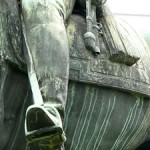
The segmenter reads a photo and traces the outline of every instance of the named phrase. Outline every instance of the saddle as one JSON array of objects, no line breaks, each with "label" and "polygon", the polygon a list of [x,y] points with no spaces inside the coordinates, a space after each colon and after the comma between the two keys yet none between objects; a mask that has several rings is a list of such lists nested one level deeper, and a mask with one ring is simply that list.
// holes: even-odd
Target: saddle
[{"label": "saddle", "polygon": [[85,34],[87,31],[87,21],[85,17],[77,14],[73,14],[68,20],[68,24],[66,28],[68,36],[69,43],[70,49],[70,80],[87,83],[94,84],[101,86],[116,88],[118,89],[150,96],[150,85],[149,87],[150,81],[150,71],[149,67],[150,61],[149,62],[150,52],[149,48],[146,44],[139,36],[129,25],[122,21],[117,22],[111,13],[107,6],[103,6],[103,14],[98,17],[92,24],[92,34],[95,27],[93,30],[93,26],[95,25],[101,24],[102,27],[100,31],[97,30],[98,34],[98,38],[100,53],[97,55],[93,55],[93,53],[86,45],[85,38]]}]

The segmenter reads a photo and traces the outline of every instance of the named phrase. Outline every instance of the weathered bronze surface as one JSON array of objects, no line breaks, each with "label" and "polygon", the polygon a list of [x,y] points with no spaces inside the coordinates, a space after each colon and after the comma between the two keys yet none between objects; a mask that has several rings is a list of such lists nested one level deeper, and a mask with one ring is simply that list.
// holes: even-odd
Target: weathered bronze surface
[{"label": "weathered bronze surface", "polygon": [[[75,150],[126,150],[137,149],[144,141],[149,141],[150,111],[150,71],[149,67],[150,63],[150,49],[134,30],[122,21],[116,21],[107,5],[103,5],[104,1],[99,0],[95,1],[89,0],[45,0],[24,0],[20,1],[14,0],[1,0],[0,3],[0,136],[0,150],[37,150],[41,149],[52,150],[58,149]],[[35,74],[42,99],[42,104],[39,105],[36,91],[37,87],[33,83],[32,75]],[[67,139],[64,145],[65,137],[63,130],[64,129]],[[24,132],[24,121],[26,125],[26,129]],[[31,63],[33,66],[33,71],[31,68]],[[29,54],[33,60],[30,59]],[[28,142],[25,136],[27,136]]]}]

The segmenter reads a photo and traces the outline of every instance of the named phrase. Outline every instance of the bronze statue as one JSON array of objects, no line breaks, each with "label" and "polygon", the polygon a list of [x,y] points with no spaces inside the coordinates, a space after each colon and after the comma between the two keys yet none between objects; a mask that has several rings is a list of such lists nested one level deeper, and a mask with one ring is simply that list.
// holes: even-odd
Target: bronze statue
[{"label": "bronze statue", "polygon": [[[150,92],[149,59],[150,53],[149,49],[146,45],[129,26],[122,22],[116,21],[107,6],[104,5],[105,1],[99,0],[69,0],[24,0],[20,1],[14,0],[0,0],[0,30],[1,64],[0,117],[1,121],[0,126],[0,132],[2,136],[0,139],[0,149],[4,150],[17,149],[40,149],[53,150],[57,149],[76,150],[108,150],[135,149],[144,142],[149,140],[149,127],[150,105],[149,100]],[[25,118],[25,134],[24,133],[24,122]],[[27,143],[25,137],[27,138]]]}]

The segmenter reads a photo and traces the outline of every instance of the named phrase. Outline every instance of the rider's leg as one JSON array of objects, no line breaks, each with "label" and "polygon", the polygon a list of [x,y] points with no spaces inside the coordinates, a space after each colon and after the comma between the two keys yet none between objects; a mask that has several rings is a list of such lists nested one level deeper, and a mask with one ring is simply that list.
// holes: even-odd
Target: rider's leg
[{"label": "rider's leg", "polygon": [[[64,109],[66,102],[67,95],[67,91],[69,67],[69,51],[67,37],[65,28],[64,23],[64,19],[69,15],[66,15],[65,6],[63,1],[61,0],[22,0],[22,9],[25,26],[27,43],[31,52],[35,69],[37,75],[40,88],[42,96],[44,100],[44,107],[50,112],[55,113],[60,115],[62,120],[64,116]],[[69,6],[69,0],[64,2]],[[72,0],[70,4],[73,8]],[[71,7],[69,10],[71,11]],[[68,10],[67,14],[69,14]],[[55,117],[58,118],[60,117]]]},{"label": "rider's leg", "polygon": [[72,14],[73,8],[75,4],[76,1],[79,1],[77,0],[63,0],[64,2],[66,15],[65,16],[65,20],[70,16],[68,15]]},{"label": "rider's leg", "polygon": [[50,103],[54,105],[60,109],[63,110],[65,104],[67,92],[68,77],[69,61],[69,54],[67,38],[65,29],[63,21],[63,8],[60,9],[56,7],[58,5],[55,1],[47,0],[48,1],[40,0],[22,0],[23,16],[25,24],[26,29],[27,43],[31,52],[33,59],[35,69],[39,82],[40,89],[45,103]]}]

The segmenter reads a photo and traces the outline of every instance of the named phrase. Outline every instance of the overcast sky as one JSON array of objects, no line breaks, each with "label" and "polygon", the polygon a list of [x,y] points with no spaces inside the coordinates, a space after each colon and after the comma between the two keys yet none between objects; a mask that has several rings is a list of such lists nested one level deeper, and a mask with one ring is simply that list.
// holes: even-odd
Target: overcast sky
[{"label": "overcast sky", "polygon": [[123,13],[134,14],[139,14],[150,15],[150,0],[107,0],[107,3],[110,7],[112,11],[112,12],[117,13],[121,13],[125,14]]},{"label": "overcast sky", "polygon": [[[107,4],[108,4],[111,10],[115,15],[116,13],[116,17],[123,19],[125,21],[133,27],[133,29],[143,36],[149,44],[150,46],[150,0],[107,0]],[[127,14],[134,14],[132,15],[125,15]],[[121,14],[123,15],[118,15]],[[135,17],[134,15],[135,13]]]}]

